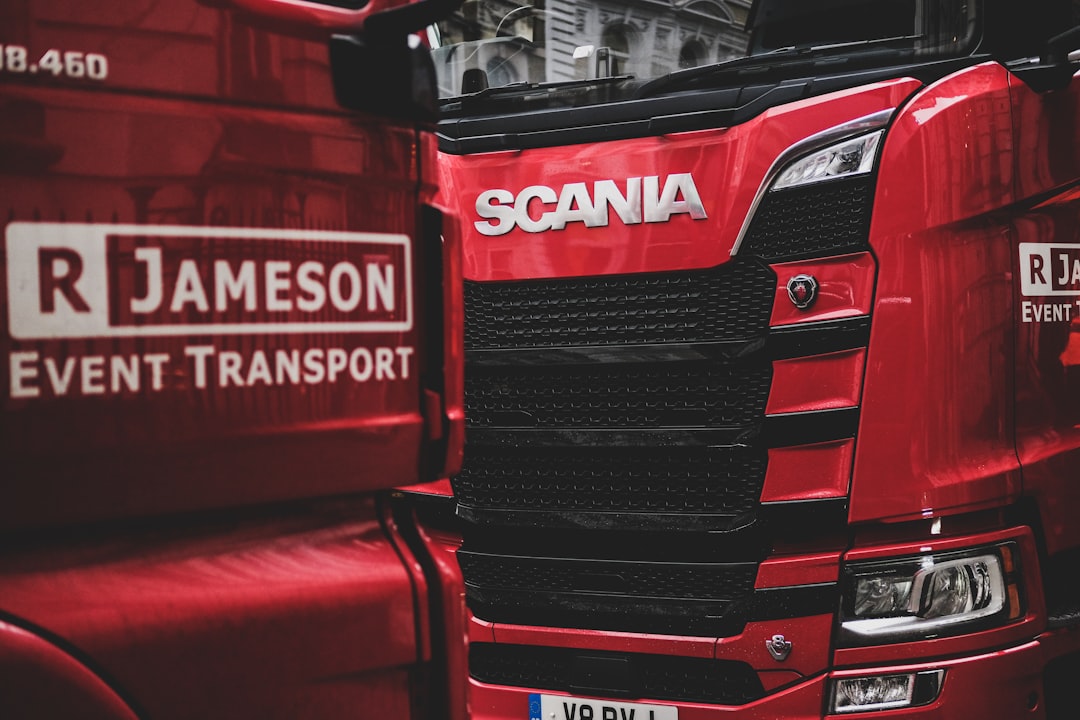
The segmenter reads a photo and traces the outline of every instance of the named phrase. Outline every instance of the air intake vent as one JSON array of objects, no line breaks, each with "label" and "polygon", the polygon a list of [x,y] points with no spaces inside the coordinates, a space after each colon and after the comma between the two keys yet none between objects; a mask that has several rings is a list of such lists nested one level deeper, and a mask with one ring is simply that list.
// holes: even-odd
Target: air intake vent
[{"label": "air intake vent", "polygon": [[756,212],[748,232],[739,251],[739,255],[751,255],[770,261],[829,256],[867,250],[875,178],[868,176],[859,176],[768,193]]},{"label": "air intake vent", "polygon": [[466,379],[466,412],[470,427],[580,428],[741,427],[759,420],[764,411],[771,381],[771,365],[766,363],[745,367],[714,363],[673,363],[642,365],[604,365],[563,368],[554,367],[498,369],[476,368]]},{"label": "air intake vent", "polygon": [[708,342],[749,339],[761,335],[768,329],[776,278],[767,267],[755,263],[733,262],[713,269],[658,274],[561,279],[507,283],[466,283],[466,346],[469,351],[586,345],[619,345]]},{"label": "air intake vent", "polygon": [[742,705],[764,697],[765,692],[758,676],[748,664],[734,661],[646,654],[640,654],[489,643],[473,643],[470,647],[470,675],[481,682],[516,687],[596,694],[609,697]]},{"label": "air intake vent", "polygon": [[531,516],[535,525],[617,529],[730,530],[749,523],[755,517],[768,459],[765,452],[744,447],[619,448],[599,447],[502,448],[471,445],[462,470],[453,480],[454,491],[464,517],[509,525]]},{"label": "air intake vent", "polygon": [[475,552],[462,548],[457,556],[466,580],[466,600],[477,616],[495,622],[640,632],[727,636],[736,633],[745,625],[758,563],[652,562],[562,558],[524,557]]}]

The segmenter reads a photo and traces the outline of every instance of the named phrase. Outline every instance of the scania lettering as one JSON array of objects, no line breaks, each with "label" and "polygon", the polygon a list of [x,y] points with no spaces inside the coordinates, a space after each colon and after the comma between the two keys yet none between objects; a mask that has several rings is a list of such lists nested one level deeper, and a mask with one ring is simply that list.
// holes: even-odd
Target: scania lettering
[{"label": "scania lettering", "polygon": [[685,720],[857,717],[1009,720],[1075,717],[1074,680],[1080,670],[1080,524],[1080,274],[1080,15],[1071,0],[662,0],[478,0],[430,30],[427,37],[440,82],[440,195],[457,218],[464,259],[467,442],[462,469],[417,505],[464,573],[472,709],[475,720],[505,720],[627,713]]},{"label": "scania lettering", "polygon": [[[707,214],[690,173],[668,175],[661,189],[659,176],[627,178],[623,189],[610,179],[594,182],[592,194],[585,183],[569,183],[557,194],[554,189],[541,185],[531,186],[516,194],[504,189],[486,190],[477,197],[476,212],[482,218],[494,219],[498,222],[475,222],[476,231],[488,236],[500,236],[516,228],[533,233],[565,229],[568,223],[581,222],[586,227],[607,227],[612,210],[624,225],[666,222],[675,214],[688,214],[696,220],[707,219]],[[554,210],[541,212],[535,219],[530,208],[534,200],[542,207],[555,205]]]},{"label": "scania lettering", "polygon": [[417,523],[399,488],[425,488],[459,466],[463,439],[460,244],[442,230],[445,209],[436,196],[435,73],[415,34],[454,10],[455,0],[237,0],[100,3],[17,0],[0,4],[0,535],[0,714],[6,720],[66,718],[349,718],[466,720],[467,674],[461,572]]}]

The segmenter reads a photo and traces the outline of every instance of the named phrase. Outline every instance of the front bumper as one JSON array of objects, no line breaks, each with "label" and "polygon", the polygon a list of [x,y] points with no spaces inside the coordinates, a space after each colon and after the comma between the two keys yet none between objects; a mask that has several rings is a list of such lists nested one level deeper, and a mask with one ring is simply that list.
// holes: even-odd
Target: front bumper
[{"label": "front bumper", "polygon": [[[659,702],[641,698],[641,702],[677,706],[679,720],[801,720],[848,717],[861,718],[916,718],[920,720],[1034,720],[1045,717],[1042,693],[1042,669],[1044,654],[1038,640],[988,653],[942,661],[868,668],[848,669],[814,677],[773,693],[762,699],[742,706],[714,706],[686,703]],[[945,676],[939,697],[928,705],[916,708],[826,716],[831,678],[914,672],[944,668]],[[562,693],[487,685],[471,680],[471,719],[476,720],[527,720],[529,716],[529,693],[540,692],[557,695]]]}]

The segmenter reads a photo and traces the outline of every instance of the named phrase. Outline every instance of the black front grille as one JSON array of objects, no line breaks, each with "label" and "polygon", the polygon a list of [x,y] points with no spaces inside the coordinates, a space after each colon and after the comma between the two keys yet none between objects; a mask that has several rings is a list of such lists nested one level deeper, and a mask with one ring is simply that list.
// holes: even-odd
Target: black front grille
[{"label": "black front grille", "polygon": [[768,327],[776,279],[770,268],[756,263],[735,262],[707,270],[640,275],[558,279],[507,283],[465,283],[465,340],[468,351],[515,348],[710,342],[751,338],[762,334]]},{"label": "black front grille", "polygon": [[470,445],[462,471],[451,481],[463,515],[506,526],[543,513],[543,523],[549,526],[616,529],[729,530],[749,524],[755,517],[765,473],[766,452],[745,447],[618,448],[596,447],[505,448]]},{"label": "black front grille", "polygon": [[542,592],[571,592],[580,591],[623,596],[710,599],[731,601],[743,597],[753,586],[757,570],[756,563],[723,563],[644,562],[620,560],[567,560],[563,558],[539,558],[475,553],[466,549],[458,552],[458,559],[470,585],[494,589]]},{"label": "black front grille", "polygon": [[[713,269],[630,276],[613,276],[502,283],[466,283],[466,413],[468,429],[464,468],[453,481],[460,517],[469,522],[465,549],[459,553],[470,610],[485,620],[520,624],[706,636],[737,634],[748,618],[761,546],[756,534],[741,532],[755,525],[768,461],[764,446],[753,439],[762,431],[773,366],[764,352],[776,284],[774,272],[761,263],[736,261]],[[664,562],[688,559],[667,541],[691,536],[713,543],[737,534],[741,562]],[[521,539],[552,557],[506,547]]]},{"label": "black front grille", "polygon": [[596,428],[727,427],[751,425],[763,415],[771,381],[771,363],[743,366],[707,362],[639,365],[601,365],[566,368],[552,367],[477,368],[466,377],[466,414],[470,427]]},{"label": "black front grille", "polygon": [[770,261],[835,255],[866,250],[868,246],[868,233],[873,199],[874,181],[869,175],[822,182],[803,187],[770,192],[757,210],[739,251],[739,255],[751,255]]},{"label": "black front grille", "polygon": [[[834,439],[837,429],[826,423],[820,438],[806,430],[823,424],[818,416],[766,418],[774,358],[815,354],[850,346],[851,338],[825,322],[803,332],[770,333],[769,323],[776,291],[776,275],[759,260],[737,259],[717,268],[657,274],[466,284],[466,390],[467,441],[463,470],[452,480],[465,542],[458,556],[465,581],[467,605],[477,618],[494,623],[725,638],[741,632],[749,621],[831,610],[836,602],[831,588],[810,598],[799,592],[755,592],[757,567],[775,539],[804,531],[807,523],[774,523],[778,508],[761,506],[770,446]],[[541,671],[512,682],[487,672],[485,681],[543,688],[572,688],[572,680],[548,679]],[[649,697],[725,702],[703,690],[668,690],[643,693]]]},{"label": "black front grille", "polygon": [[471,676],[481,682],[508,686],[646,700],[676,701],[742,705],[761,698],[765,693],[758,675],[748,664],[735,661],[674,656],[486,643],[473,643],[470,647],[469,663]]},{"label": "black front grille", "polygon": [[742,630],[749,616],[758,563],[654,562],[635,560],[583,559],[509,556],[461,550],[457,554],[465,578],[467,603],[477,616],[494,622],[621,631],[706,636],[734,634]]}]

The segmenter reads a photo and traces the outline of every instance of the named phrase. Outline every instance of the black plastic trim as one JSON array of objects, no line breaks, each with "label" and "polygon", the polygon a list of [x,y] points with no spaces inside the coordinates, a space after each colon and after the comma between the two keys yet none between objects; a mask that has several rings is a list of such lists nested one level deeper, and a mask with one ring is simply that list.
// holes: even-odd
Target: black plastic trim
[{"label": "black plastic trim", "polygon": [[752,597],[749,621],[763,621],[834,614],[840,602],[839,583],[823,583],[811,585],[756,589]]},{"label": "black plastic trim", "polygon": [[489,622],[549,627],[560,627],[606,631],[642,632],[698,636],[730,637],[743,631],[747,623],[834,614],[841,600],[838,582],[754,590],[742,599],[708,599],[612,595],[581,591],[562,592],[482,587],[469,583],[466,578],[466,601],[476,617]]},{"label": "black plastic trim", "polygon": [[791,501],[769,502],[760,504],[758,512],[762,522],[772,528],[791,534],[828,532],[829,530],[842,531],[847,526],[848,508],[848,498],[844,497]]},{"label": "black plastic trim", "polygon": [[704,532],[736,532],[750,527],[755,521],[755,513],[725,514],[665,513],[553,510],[525,510],[476,507],[460,503],[457,508],[458,518],[473,525],[498,526],[520,528],[653,531]]},{"label": "black plastic trim", "polygon": [[456,529],[460,524],[457,518],[457,502],[453,496],[404,490],[395,491],[395,495],[400,496],[416,514],[417,518],[423,525],[440,529]]},{"label": "black plastic trim", "polygon": [[760,424],[746,427],[722,428],[697,428],[627,429],[573,429],[543,430],[516,428],[467,428],[467,445],[483,445],[497,447],[659,447],[686,446],[727,446],[747,444],[760,434]]},{"label": "black plastic trim", "polygon": [[[514,98],[500,98],[470,107],[467,100],[442,105],[444,118],[439,124],[439,144],[441,152],[458,155],[505,150],[525,149],[618,140],[739,125],[774,107],[801,99],[889,79],[911,77],[927,83],[969,66],[988,60],[989,56],[972,56],[951,60],[888,67],[822,77],[789,79],[763,87],[742,75],[729,78],[730,87],[686,90],[656,97],[594,104],[581,107],[515,111]],[[480,115],[480,107],[496,109],[496,113]],[[471,111],[476,114],[466,117],[457,117]]]},{"label": "black plastic trim", "polygon": [[[440,151],[459,155],[513,149],[525,149],[638,137],[741,124],[770,108],[803,98],[806,84],[800,83],[764,89],[754,88],[734,92],[728,89],[665,97],[518,113],[449,119],[440,121],[438,135]],[[760,93],[740,106],[730,106],[745,94],[756,90]]]},{"label": "black plastic trim", "polygon": [[498,643],[473,643],[470,647],[470,675],[478,681],[491,684],[578,693],[616,698],[640,698],[733,705],[741,705],[764,697],[765,692],[758,675],[749,664],[734,660]]},{"label": "black plastic trim", "polygon": [[740,602],[733,600],[678,599],[597,595],[580,592],[561,593],[531,590],[515,590],[480,588],[466,583],[466,602],[476,617],[489,622],[547,627],[557,627],[618,632],[636,632],[708,637],[728,637],[739,633],[745,626],[745,618],[738,613]]},{"label": "black plastic trim", "polygon": [[1043,562],[1043,569],[1048,617],[1048,627],[1052,629],[1080,626],[1080,589],[1075,580],[1076,568],[1080,566],[1080,548],[1073,548],[1048,559]]},{"label": "black plastic trim", "polygon": [[749,538],[750,534],[767,534],[771,536],[802,537],[843,531],[847,524],[848,502],[846,497],[760,503],[753,511],[738,513],[662,513],[594,511],[577,511],[561,509],[536,510],[478,507],[464,503],[457,503],[457,518],[473,526],[520,531],[542,530],[652,532],[674,531],[680,534],[706,533],[713,537],[724,535]]},{"label": "black plastic trim", "polygon": [[766,354],[773,359],[791,359],[867,347],[869,345],[871,321],[869,316],[859,316],[847,319],[801,324],[770,329],[766,342]]},{"label": "black plastic trim", "polygon": [[500,447],[603,447],[733,446],[763,443],[770,447],[788,447],[855,437],[860,416],[858,407],[826,410],[765,416],[764,422],[734,427],[715,428],[671,427],[655,429],[590,428],[586,429],[538,429],[505,427],[483,428],[468,428],[467,444]]},{"label": "black plastic trim", "polygon": [[717,360],[732,362],[744,359],[764,350],[767,341],[763,337],[753,339],[692,343],[663,343],[608,345],[589,345],[579,346],[473,350],[466,350],[466,362],[472,366],[532,366],[647,363],[664,362],[689,362],[705,360]]},{"label": "black plastic trim", "polygon": [[766,416],[763,434],[764,439],[769,447],[782,447],[795,446],[848,438],[854,438],[858,428],[859,408],[842,408],[826,410]]},{"label": "black plastic trim", "polygon": [[870,316],[859,316],[851,318],[769,328],[767,335],[749,339],[698,343],[657,343],[625,345],[549,347],[476,350],[466,351],[466,362],[472,366],[533,366],[678,362],[709,360],[737,362],[763,355],[772,360],[791,359],[867,347],[870,335]]}]

